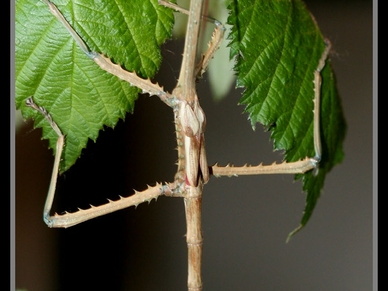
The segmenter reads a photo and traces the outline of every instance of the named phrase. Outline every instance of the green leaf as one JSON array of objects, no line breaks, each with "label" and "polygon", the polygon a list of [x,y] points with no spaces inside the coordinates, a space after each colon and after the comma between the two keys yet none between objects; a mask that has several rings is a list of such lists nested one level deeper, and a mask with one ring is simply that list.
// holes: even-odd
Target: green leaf
[{"label": "green leaf", "polygon": [[[105,126],[114,127],[119,119],[123,119],[128,112],[132,112],[139,90],[103,71],[81,51],[65,28],[50,12],[46,3],[34,0],[16,0],[16,107],[22,111],[24,118],[35,118],[35,127],[43,127],[43,138],[49,139],[49,146],[55,150],[57,136],[40,114],[25,106],[25,99],[33,95],[36,103],[47,110],[66,136],[66,146],[62,157],[61,172],[65,171],[73,165],[85,147],[89,139],[96,140],[99,132]],[[102,53],[129,71],[134,71],[142,77],[149,78],[155,74],[161,63],[160,45],[171,36],[173,21],[172,10],[158,5],[157,0],[107,0],[102,2],[86,0],[59,0],[54,3],[92,51]]]},{"label": "green leaf", "polygon": [[[253,127],[258,123],[263,124],[271,133],[274,144],[274,149],[285,151],[285,161],[296,161],[307,157],[314,157],[313,134],[313,125],[314,73],[325,47],[324,39],[315,21],[301,1],[279,0],[274,1],[258,0],[240,0],[231,2],[229,6],[230,14],[227,22],[233,26],[229,36],[231,52],[231,57],[236,59],[237,86],[245,88],[239,103],[245,106],[245,110]],[[340,163],[343,158],[342,144],[345,134],[345,123],[336,87],[335,77],[328,59],[322,73],[323,82],[321,89],[321,133],[323,152],[318,174],[310,172],[303,175],[296,175],[296,179],[303,178],[303,190],[307,193],[304,213],[299,226],[290,236],[304,226],[311,216],[324,184],[325,177],[335,164]]]}]

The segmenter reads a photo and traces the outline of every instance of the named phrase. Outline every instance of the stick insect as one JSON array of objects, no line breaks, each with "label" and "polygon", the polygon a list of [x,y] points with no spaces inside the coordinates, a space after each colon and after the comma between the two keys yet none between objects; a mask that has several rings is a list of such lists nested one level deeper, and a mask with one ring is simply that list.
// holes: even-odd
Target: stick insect
[{"label": "stick insect", "polygon": [[207,51],[198,62],[196,58],[202,12],[203,0],[192,0],[188,11],[181,8],[175,4],[159,0],[159,4],[188,15],[188,21],[182,63],[179,78],[176,86],[171,93],[164,91],[162,87],[138,76],[133,72],[128,72],[112,62],[109,58],[97,52],[91,51],[83,40],[72,27],[55,5],[48,0],[41,0],[48,5],[51,12],[63,25],[69,32],[82,51],[103,70],[108,72],[149,94],[157,97],[173,110],[178,148],[178,167],[173,181],[169,183],[158,184],[140,192],[135,192],[132,196],[122,197],[115,201],[110,201],[103,205],[60,215],[56,214],[50,215],[55,193],[60,161],[66,137],[47,111],[42,107],[35,103],[32,97],[27,98],[26,105],[40,112],[47,120],[57,135],[56,151],[51,180],[43,212],[43,218],[48,227],[69,227],[83,222],[127,207],[134,206],[162,195],[178,197],[183,197],[185,206],[187,230],[186,238],[188,250],[188,290],[202,290],[201,262],[202,258],[201,203],[203,186],[207,183],[211,175],[218,177],[227,176],[270,174],[293,174],[304,173],[311,170],[317,171],[322,153],[320,137],[320,103],[321,71],[324,67],[330,50],[330,45],[328,41],[314,74],[314,140],[315,156],[294,162],[284,162],[279,164],[237,167],[233,166],[222,167],[218,165],[208,166],[206,157],[205,138],[206,116],[200,105],[196,90],[196,79],[203,74],[222,40],[225,29],[221,23],[214,19],[206,18],[216,26]]}]

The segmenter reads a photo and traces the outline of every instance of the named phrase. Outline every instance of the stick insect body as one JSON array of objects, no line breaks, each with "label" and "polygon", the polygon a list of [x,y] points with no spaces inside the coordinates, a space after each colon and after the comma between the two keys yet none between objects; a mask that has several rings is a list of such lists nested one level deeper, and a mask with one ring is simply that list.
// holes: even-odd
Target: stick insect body
[{"label": "stick insect body", "polygon": [[216,165],[209,167],[207,163],[204,136],[206,124],[205,114],[199,102],[195,87],[197,78],[202,75],[219,45],[225,30],[222,24],[209,18],[215,25],[215,29],[207,51],[196,65],[197,46],[203,0],[191,0],[189,12],[172,3],[160,0],[160,4],[189,15],[188,20],[182,64],[177,86],[171,93],[165,92],[163,88],[147,79],[142,79],[133,72],[126,71],[102,54],[91,51],[82,39],[63,16],[56,6],[48,0],[41,0],[49,6],[51,12],[65,27],[78,45],[100,68],[141,89],[143,93],[156,96],[173,109],[176,128],[176,135],[178,147],[178,168],[173,182],[155,185],[128,197],[121,197],[117,200],[98,206],[94,206],[71,213],[50,215],[55,192],[60,160],[65,141],[65,136],[47,111],[42,107],[34,103],[32,96],[26,99],[26,105],[40,112],[47,120],[58,136],[56,151],[51,181],[44,209],[43,218],[49,227],[69,227],[96,217],[151,200],[161,195],[183,197],[185,203],[187,231],[186,237],[188,248],[188,290],[202,290],[201,268],[202,248],[201,217],[201,199],[203,186],[209,179],[211,174],[215,176],[226,176],[272,174],[291,174],[302,173],[317,168],[321,157],[320,126],[319,119],[321,78],[320,73],[324,66],[330,49],[329,41],[314,74],[314,138],[315,156],[294,162],[284,162],[279,164],[235,167],[230,165],[223,167]]}]

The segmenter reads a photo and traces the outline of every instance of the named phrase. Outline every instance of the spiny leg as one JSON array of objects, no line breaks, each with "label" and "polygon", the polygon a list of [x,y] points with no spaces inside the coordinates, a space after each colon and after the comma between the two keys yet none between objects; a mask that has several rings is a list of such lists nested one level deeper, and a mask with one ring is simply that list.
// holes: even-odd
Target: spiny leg
[{"label": "spiny leg", "polygon": [[50,216],[50,212],[54,198],[59,170],[59,166],[64,146],[65,138],[61,131],[57,125],[52,118],[44,108],[34,103],[32,97],[26,98],[26,105],[40,112],[49,123],[52,128],[58,136],[56,144],[56,148],[55,155],[54,164],[52,172],[51,180],[44,208],[43,215],[43,219],[47,225],[51,227]]},{"label": "spiny leg", "polygon": [[141,203],[155,199],[161,195],[172,196],[170,195],[178,196],[179,192],[179,185],[177,183],[161,184],[158,183],[154,186],[140,192],[135,191],[134,195],[127,197],[121,197],[117,200],[114,201],[108,200],[108,203],[98,206],[92,206],[88,209],[80,209],[76,212],[70,213],[66,212],[65,214],[61,215],[56,214],[52,216],[50,214],[55,194],[61,157],[65,143],[65,137],[58,126],[54,121],[49,113],[43,107],[39,106],[34,102],[32,97],[26,98],[26,105],[36,110],[43,115],[58,136],[51,180],[43,212],[43,218],[46,224],[50,227],[69,227],[94,218],[122,209],[132,206],[136,206]]},{"label": "spiny leg", "polygon": [[86,44],[65,18],[59,10],[51,1],[47,0],[41,0],[47,4],[49,8],[51,13],[59,20],[68,31],[78,45],[84,53],[96,63],[102,69],[129,83],[132,87],[133,86],[137,87],[142,90],[142,93],[146,93],[157,96],[165,103],[171,107],[175,105],[175,99],[169,93],[165,92],[163,88],[157,84],[152,83],[149,79],[144,79],[140,77],[134,72],[129,72],[120,67],[120,65],[115,64],[108,58],[101,54],[97,52],[91,51]]},{"label": "spiny leg", "polygon": [[[217,20],[211,17],[202,14],[202,18],[209,22],[213,23],[215,26],[210,42],[208,43],[208,47],[207,51],[203,54],[201,59],[199,63],[196,68],[197,72],[196,73],[197,78],[199,78],[203,75],[207,68],[210,61],[213,57],[215,53],[218,49],[223,38],[224,34],[226,30],[225,26]],[[185,9],[174,3],[168,1],[162,0],[158,0],[158,3],[161,5],[172,9],[183,14],[189,15],[189,11]]]},{"label": "spiny leg", "polygon": [[321,72],[324,67],[331,48],[331,43],[327,40],[325,40],[326,47],[319,61],[318,66],[314,72],[314,107],[313,111],[314,115],[313,120],[314,126],[313,133],[315,156],[313,157],[306,157],[305,159],[294,162],[285,162],[278,164],[275,163],[271,165],[246,166],[238,167],[229,165],[225,167],[218,166],[217,164],[211,167],[213,176],[231,176],[248,175],[271,174],[301,174],[313,169],[314,169],[316,175],[318,171],[318,166],[321,159],[322,151],[321,145],[320,128],[321,79]]},{"label": "spiny leg", "polygon": [[206,51],[202,56],[201,60],[197,66],[197,71],[196,75],[199,79],[205,72],[208,66],[210,61],[214,56],[215,52],[219,49],[222,39],[223,41],[224,34],[226,30],[225,26],[222,23],[215,19],[208,17],[207,16],[207,20],[212,22],[215,25],[210,42],[208,43],[208,47]]},{"label": "spiny leg", "polygon": [[314,140],[315,158],[318,162],[321,160],[322,152],[321,144],[320,125],[320,115],[321,93],[321,85],[322,81],[321,72],[325,66],[331,47],[331,43],[327,38],[325,41],[326,47],[319,61],[318,66],[314,72]]}]

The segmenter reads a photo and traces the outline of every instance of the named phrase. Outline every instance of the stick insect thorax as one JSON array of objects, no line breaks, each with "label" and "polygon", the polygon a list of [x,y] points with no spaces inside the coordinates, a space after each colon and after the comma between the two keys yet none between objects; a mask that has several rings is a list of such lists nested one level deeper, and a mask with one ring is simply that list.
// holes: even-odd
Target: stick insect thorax
[{"label": "stick insect thorax", "polygon": [[199,103],[196,91],[197,66],[196,61],[199,31],[200,26],[203,1],[191,1],[190,6],[189,18],[185,40],[184,50],[180,73],[177,85],[171,94],[179,100],[179,104],[175,110],[175,117],[178,145],[178,153],[179,157],[184,157],[184,165],[178,165],[178,176],[184,168],[186,184],[196,187],[200,178],[205,184],[209,179],[209,172],[206,155],[204,139],[204,134],[206,123],[206,119],[205,114]]}]

